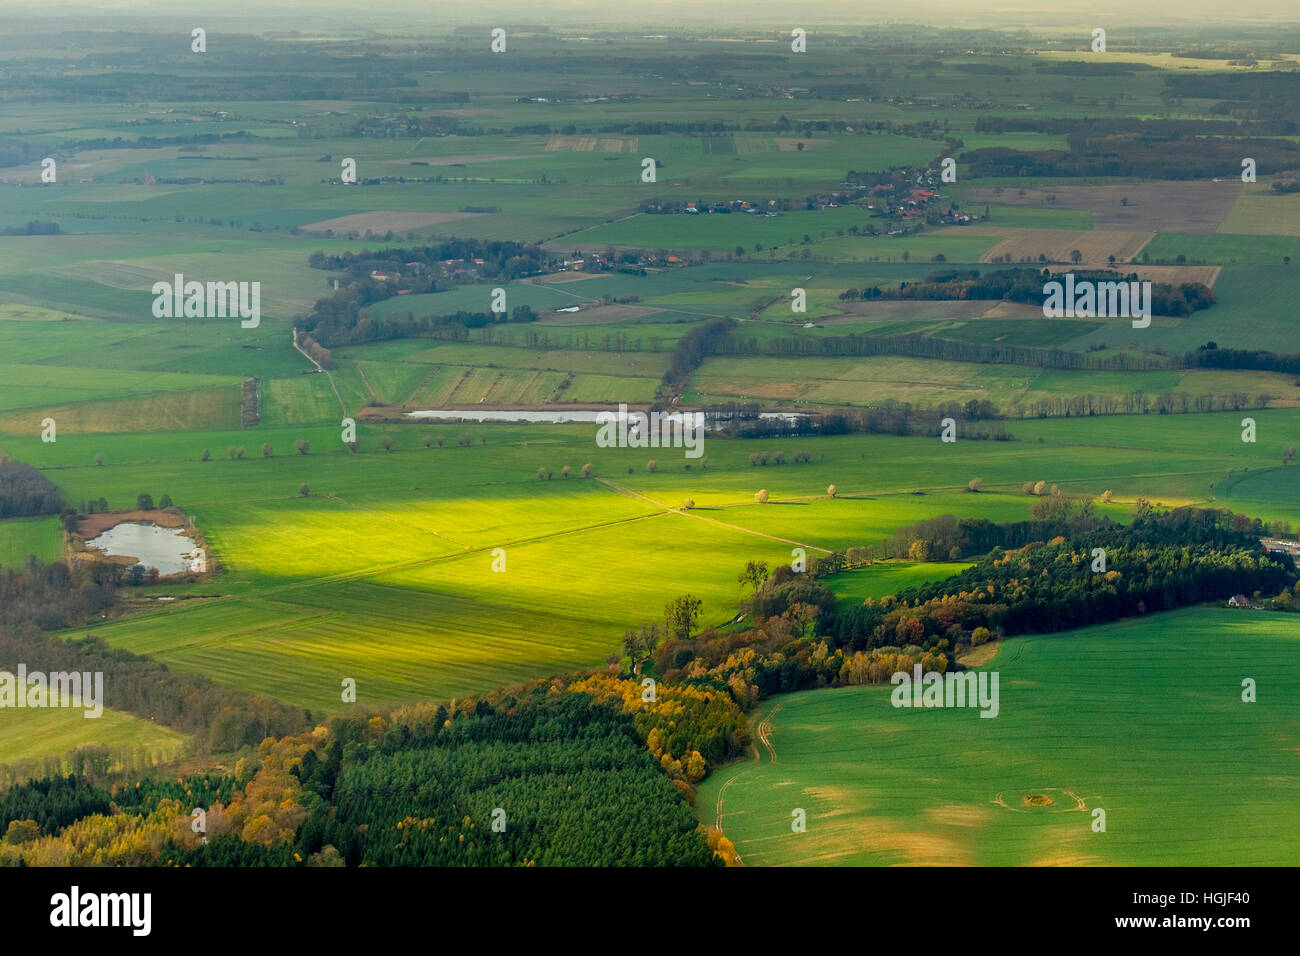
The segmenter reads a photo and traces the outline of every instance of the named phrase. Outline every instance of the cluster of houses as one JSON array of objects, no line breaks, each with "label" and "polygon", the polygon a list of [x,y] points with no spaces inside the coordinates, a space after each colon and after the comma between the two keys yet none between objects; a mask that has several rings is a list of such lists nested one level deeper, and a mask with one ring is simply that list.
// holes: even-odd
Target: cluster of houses
[{"label": "cluster of houses", "polygon": [[1269,556],[1283,559],[1290,558],[1297,568],[1300,568],[1300,540],[1272,538],[1263,538],[1259,541]]},{"label": "cluster of houses", "polygon": [[900,189],[892,184],[885,183],[873,186],[868,191],[869,200],[868,208],[886,217],[900,217],[904,220],[915,220],[935,225],[957,225],[968,224],[974,220],[970,215],[949,204],[945,204],[935,190],[922,187]]},{"label": "cluster of houses", "polygon": [[707,214],[727,214],[738,213],[763,216],[778,216],[783,209],[791,207],[788,201],[775,199],[753,202],[738,199],[709,202],[701,200],[679,201],[656,200],[644,201],[640,207],[642,212],[652,214],[686,214],[690,215]]},{"label": "cluster of houses", "polygon": [[773,217],[790,210],[811,210],[836,207],[847,204],[852,198],[848,193],[813,194],[802,199],[775,198],[760,200],[733,199],[710,202],[702,200],[679,201],[654,199],[643,202],[640,207],[642,212],[653,214],[728,214],[735,213]]},{"label": "cluster of houses", "polygon": [[[483,258],[465,259],[445,259],[433,265],[418,261],[406,262],[404,272],[371,270],[369,276],[372,280],[397,283],[409,275],[419,276],[432,273],[435,277],[460,282],[472,282],[480,277],[479,269],[485,262]],[[397,295],[409,294],[412,290],[407,289],[397,289]]]},{"label": "cluster of houses", "polygon": [[557,271],[571,271],[602,272],[633,269],[685,267],[692,264],[690,259],[660,250],[656,252],[642,251],[638,252],[626,251],[617,256],[593,253],[584,255],[579,253],[561,260],[556,266]]}]

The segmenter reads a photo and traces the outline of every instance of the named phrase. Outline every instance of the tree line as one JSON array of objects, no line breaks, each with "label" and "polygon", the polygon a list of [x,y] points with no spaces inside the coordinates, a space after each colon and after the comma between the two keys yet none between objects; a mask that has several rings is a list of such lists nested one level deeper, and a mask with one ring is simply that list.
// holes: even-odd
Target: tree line
[{"label": "tree line", "polygon": [[[996,300],[1040,304],[1043,300],[1045,282],[1064,280],[1065,273],[1054,273],[1047,269],[1018,268],[992,271],[981,277],[977,269],[934,273],[921,282],[901,282],[897,289],[881,289],[877,286],[861,289],[849,289],[839,295],[840,301],[876,300]],[[1153,282],[1151,286],[1151,310],[1154,315],[1185,316],[1211,306],[1217,301],[1212,291],[1202,283],[1181,283],[1176,286],[1168,283]],[[1073,273],[1076,282],[1134,282],[1139,279],[1137,273],[1122,274],[1113,270],[1080,270]]]}]

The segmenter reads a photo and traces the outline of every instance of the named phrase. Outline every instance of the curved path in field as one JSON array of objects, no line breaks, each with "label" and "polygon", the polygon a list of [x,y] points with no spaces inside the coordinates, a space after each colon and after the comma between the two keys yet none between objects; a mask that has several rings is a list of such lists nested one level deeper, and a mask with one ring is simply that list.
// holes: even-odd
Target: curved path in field
[{"label": "curved path in field", "polygon": [[[777,754],[771,739],[772,730],[771,719],[781,710],[782,704],[777,703],[761,717],[755,727],[755,737],[762,744],[768,755],[768,763],[776,763]],[[757,768],[752,766],[733,774],[720,788],[715,799],[715,827],[722,831],[723,799],[728,788],[735,782]],[[759,764],[763,763],[758,747],[752,744],[755,761]],[[738,850],[734,855],[737,863],[743,866],[743,861]]]}]

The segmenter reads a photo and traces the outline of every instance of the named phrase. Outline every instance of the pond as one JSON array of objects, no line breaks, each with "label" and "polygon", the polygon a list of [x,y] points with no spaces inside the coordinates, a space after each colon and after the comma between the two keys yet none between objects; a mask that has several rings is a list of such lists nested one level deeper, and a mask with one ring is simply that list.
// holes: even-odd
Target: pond
[{"label": "pond", "polygon": [[206,570],[206,555],[190,537],[184,535],[181,528],[164,528],[152,523],[128,523],[117,524],[86,543],[87,547],[98,549],[112,557],[131,557],[147,568],[157,568],[160,574],[165,575],[192,571],[201,572]]}]

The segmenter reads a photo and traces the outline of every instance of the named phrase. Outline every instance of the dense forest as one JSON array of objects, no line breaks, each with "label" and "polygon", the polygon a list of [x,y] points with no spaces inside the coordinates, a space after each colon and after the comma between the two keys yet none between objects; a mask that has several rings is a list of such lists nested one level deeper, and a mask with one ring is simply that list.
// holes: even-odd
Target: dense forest
[{"label": "dense forest", "polygon": [[[905,633],[956,638],[979,627],[1010,634],[1060,631],[1257,591],[1273,595],[1295,582],[1295,570],[1266,556],[1258,542],[1264,526],[1224,510],[1178,509],[1159,515],[1143,509],[1128,527],[1085,517],[1076,520],[1084,533],[1031,542],[1009,551],[997,546],[971,568],[950,580],[903,591],[892,599],[864,604],[837,616],[830,629],[839,645],[860,649],[888,645]],[[960,528],[967,542],[975,535],[980,545],[1002,538],[1009,541],[1024,535],[1024,523]],[[1104,550],[1106,571],[1093,573],[1094,548]]]},{"label": "dense forest", "polygon": [[0,518],[20,517],[58,514],[65,507],[65,500],[61,491],[39,470],[29,465],[8,459],[0,460]]},{"label": "dense forest", "polygon": [[[677,788],[635,732],[632,717],[589,696],[540,684],[520,698],[509,697],[495,707],[483,700],[450,712],[445,706],[421,705],[385,717],[339,719],[308,733],[263,742],[228,774],[142,781],[111,794],[74,776],[13,787],[0,801],[0,863],[33,865],[354,866],[694,866],[721,865],[726,854],[714,852],[724,842],[698,825]],[[194,807],[204,812],[196,825]]]},{"label": "dense forest", "polygon": [[958,158],[974,177],[1129,177],[1164,180],[1212,179],[1240,173],[1242,156],[1255,157],[1261,169],[1274,170],[1292,168],[1300,164],[1300,146],[1266,138],[1221,139],[1201,137],[1173,141],[1159,136],[1125,138],[1121,150],[1108,131],[1093,138],[1082,132],[1070,134],[1070,150],[1027,150],[990,147],[963,152]]},{"label": "dense forest", "polygon": [[[934,273],[921,282],[902,282],[897,289],[868,288],[847,290],[839,296],[841,301],[884,299],[889,300],[998,300],[1038,304],[1043,303],[1045,282],[1065,280],[1065,273],[1054,273],[1046,269],[1018,268],[991,271],[981,277],[978,270],[969,270]],[[1216,301],[1213,292],[1202,283],[1182,283],[1176,286],[1166,283],[1153,282],[1151,286],[1151,312],[1156,315],[1185,316],[1213,305]],[[1076,283],[1088,281],[1099,283],[1138,282],[1138,273],[1122,274],[1113,270],[1082,269],[1073,273]]]},{"label": "dense forest", "polygon": [[351,281],[325,298],[319,299],[308,314],[295,319],[295,326],[325,353],[313,356],[327,368],[328,348],[407,337],[466,338],[466,330],[506,322],[534,322],[541,316],[529,307],[520,305],[508,313],[458,311],[450,315],[406,315],[378,318],[371,316],[366,307],[401,294],[432,293],[461,282],[516,278],[544,271],[552,262],[537,247],[515,243],[452,238],[437,245],[330,255],[317,251],[308,258],[312,268],[347,272]]},{"label": "dense forest", "polygon": [[479,277],[486,279],[498,277],[513,278],[535,274],[545,270],[551,258],[537,246],[515,242],[452,237],[434,245],[329,254],[320,251],[310,254],[308,261],[310,267],[332,271],[345,271],[355,280],[366,278],[373,270],[400,274],[409,273],[418,266],[429,267],[455,260],[466,260],[474,263]]},{"label": "dense forest", "polygon": [[1186,367],[1229,369],[1244,369],[1279,372],[1290,374],[1300,374],[1300,354],[1282,354],[1261,350],[1244,350],[1220,348],[1212,341],[1193,352],[1187,352],[1183,360]]},{"label": "dense forest", "polygon": [[[668,638],[653,648],[653,662],[665,680],[702,688],[726,689],[743,709],[766,696],[814,687],[884,682],[895,672],[920,664],[927,672],[952,670],[958,645],[976,645],[999,636],[1064,630],[1247,593],[1286,595],[1275,607],[1291,608],[1296,575],[1293,565],[1267,556],[1258,541],[1261,534],[1290,532],[1286,524],[1272,526],[1222,510],[1180,509],[1158,514],[1140,500],[1132,525],[1120,525],[1096,516],[1086,501],[1045,497],[1034,521],[999,523],[942,516],[905,530],[893,541],[915,560],[954,560],[966,554],[985,553],[964,574],[859,605],[838,602],[824,577],[874,560],[875,548],[866,546],[824,557],[802,574],[753,561],[739,576],[754,592],[740,607],[750,625],[739,632],[707,629],[689,638]],[[1095,547],[1106,551],[1106,571],[1094,573]]]}]

